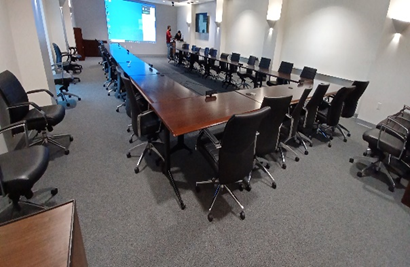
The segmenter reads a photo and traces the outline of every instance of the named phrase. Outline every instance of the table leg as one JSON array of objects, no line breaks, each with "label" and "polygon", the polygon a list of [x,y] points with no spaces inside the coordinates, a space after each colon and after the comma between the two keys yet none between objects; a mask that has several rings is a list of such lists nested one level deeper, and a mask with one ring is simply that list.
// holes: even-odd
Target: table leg
[{"label": "table leg", "polygon": [[179,59],[178,64],[182,65],[183,61],[182,63],[183,58],[183,54],[180,50],[179,53]]},{"label": "table leg", "polygon": [[255,88],[257,88],[259,83],[259,76],[260,76],[258,72],[255,72],[254,87]]},{"label": "table leg", "polygon": [[184,135],[180,135],[179,137],[178,135],[178,141],[176,145],[170,150],[170,154],[172,154],[177,151],[183,149],[184,149],[188,150],[191,155],[192,153],[192,149],[189,148],[184,142]]},{"label": "table leg", "polygon": [[169,130],[165,127],[164,126],[164,131],[165,155],[165,165],[164,174],[167,175],[171,183],[175,193],[178,199],[181,209],[184,210],[186,206],[182,200],[179,190],[177,187],[171,171],[171,159],[170,138],[170,134]]}]

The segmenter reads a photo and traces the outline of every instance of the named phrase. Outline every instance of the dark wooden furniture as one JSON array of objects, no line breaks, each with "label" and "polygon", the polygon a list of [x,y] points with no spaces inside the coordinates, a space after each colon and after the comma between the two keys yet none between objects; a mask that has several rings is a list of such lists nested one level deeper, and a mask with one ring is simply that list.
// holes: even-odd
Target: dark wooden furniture
[{"label": "dark wooden furniture", "polygon": [[[75,44],[77,51],[77,53],[81,55],[80,61],[81,59],[81,61],[85,60],[86,56],[87,56],[85,52],[81,28],[74,27],[73,30],[74,32]],[[99,54],[97,50],[97,55],[95,56],[99,56]],[[96,44],[97,48],[98,51],[98,47]]]},{"label": "dark wooden furniture", "polygon": [[82,238],[78,215],[77,214],[74,201],[69,202],[20,219],[9,222],[0,226],[0,266],[14,267],[15,266],[73,266],[77,267],[88,266]]}]

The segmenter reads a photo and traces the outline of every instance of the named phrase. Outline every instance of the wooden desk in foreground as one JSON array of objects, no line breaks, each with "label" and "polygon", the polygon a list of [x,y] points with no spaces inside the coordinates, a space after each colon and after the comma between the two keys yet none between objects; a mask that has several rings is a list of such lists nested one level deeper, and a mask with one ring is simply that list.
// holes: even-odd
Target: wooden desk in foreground
[{"label": "wooden desk in foreground", "polygon": [[14,221],[9,222],[0,226],[0,266],[14,267],[15,266],[40,266],[42,267],[73,266],[77,267],[88,266],[81,233],[78,216],[75,209],[75,201],[69,202]]}]

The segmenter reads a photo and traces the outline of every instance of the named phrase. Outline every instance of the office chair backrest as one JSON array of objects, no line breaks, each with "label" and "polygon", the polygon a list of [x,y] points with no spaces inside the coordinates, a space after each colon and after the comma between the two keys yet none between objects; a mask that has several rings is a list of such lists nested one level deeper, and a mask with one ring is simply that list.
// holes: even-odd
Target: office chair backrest
[{"label": "office chair backrest", "polygon": [[312,128],[316,118],[317,112],[319,106],[322,102],[325,95],[329,87],[329,84],[325,84],[321,83],[322,84],[319,84],[314,92],[312,97],[309,101],[305,106],[306,112],[303,127],[306,128],[310,129]]},{"label": "office chair backrest", "polygon": [[315,77],[317,70],[317,69],[305,66],[302,71],[300,75],[301,80],[302,79],[313,80]]},{"label": "office chair backrest", "polygon": [[[257,57],[251,55],[248,59],[247,64],[249,66],[254,66],[255,64],[258,59]],[[252,69],[248,69],[247,68],[246,73],[251,74],[253,74],[253,70]]]},{"label": "office chair backrest", "polygon": [[290,127],[290,135],[293,136],[295,135],[298,127],[301,115],[301,112],[305,104],[305,102],[308,96],[312,90],[311,88],[306,88],[308,89],[305,89],[299,101],[294,108],[291,114],[291,116],[293,119],[293,123]]},{"label": "office chair backrest", "polygon": [[62,61],[62,53],[60,49],[57,44],[53,43],[52,44],[55,52],[56,58],[56,63],[61,63]]},{"label": "office chair backrest", "polygon": [[345,118],[352,118],[355,113],[359,99],[363,94],[367,87],[369,83],[369,81],[354,81],[352,85],[357,87],[345,98],[344,104],[341,116]]},{"label": "office chair backrest", "polygon": [[209,54],[210,49],[207,47],[204,49],[204,55],[207,57]]},{"label": "office chair backrest", "polygon": [[182,45],[182,49],[189,50],[189,44],[187,43],[183,43]]},{"label": "office chair backrest", "polygon": [[[8,106],[12,106],[19,103],[28,102],[28,97],[23,87],[17,78],[9,71],[7,70],[0,73],[0,91],[1,95],[4,99],[4,101]],[[29,106],[24,106],[22,107],[14,108],[9,110],[10,124],[21,120],[25,117],[29,110]]]},{"label": "office chair backrest", "polygon": [[231,58],[231,62],[239,62],[240,58],[240,54],[236,53],[232,53]]},{"label": "office chair backrest", "polygon": [[217,50],[213,48],[211,48],[209,54],[211,55],[209,56],[216,57],[217,55]]},{"label": "office chair backrest", "polygon": [[284,61],[282,61],[278,70],[278,72],[289,74],[291,74],[293,69],[293,63],[288,62]]},{"label": "office chair backrest", "polygon": [[292,99],[292,96],[288,96],[284,97],[264,97],[261,107],[262,108],[267,106],[271,108],[269,113],[262,121],[259,126],[258,131],[259,135],[257,136],[256,153],[257,156],[263,156],[270,153],[274,152],[277,148],[279,140],[280,127],[288,110],[290,103]]},{"label": "office chair backrest", "polygon": [[258,128],[263,118],[268,115],[270,111],[270,107],[266,107],[256,111],[239,115],[233,115],[228,121],[225,127],[224,134],[221,143],[222,146],[219,150],[219,180],[221,184],[229,184],[247,177],[252,170],[253,166],[254,149],[256,134]]},{"label": "office chair backrest", "polygon": [[[220,60],[219,65],[220,63],[220,68],[222,71],[226,71],[227,69],[227,63],[225,62],[221,62]],[[228,59],[229,54],[225,53],[222,53],[221,55],[221,59],[226,60]]]},{"label": "office chair backrest", "polygon": [[196,45],[192,45],[191,50],[193,52],[197,51],[196,50]]},{"label": "office chair backrest", "polygon": [[269,69],[270,67],[271,59],[262,57],[260,62],[259,64],[259,68],[265,69]]},{"label": "office chair backrest", "polygon": [[351,86],[349,87],[343,87],[337,92],[332,101],[328,111],[327,114],[327,120],[326,124],[330,126],[336,126],[338,125],[341,114],[346,97],[355,89],[355,86]]}]

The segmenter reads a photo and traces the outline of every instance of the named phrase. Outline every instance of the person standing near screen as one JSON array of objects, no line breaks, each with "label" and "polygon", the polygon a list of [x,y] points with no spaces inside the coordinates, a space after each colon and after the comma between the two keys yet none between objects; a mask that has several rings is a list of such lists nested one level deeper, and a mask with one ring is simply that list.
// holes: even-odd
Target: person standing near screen
[{"label": "person standing near screen", "polygon": [[172,36],[171,33],[171,27],[169,24],[167,27],[166,36],[167,52],[167,58],[170,59],[171,59],[171,54],[170,49],[171,51],[171,44],[172,46],[171,41]]}]

